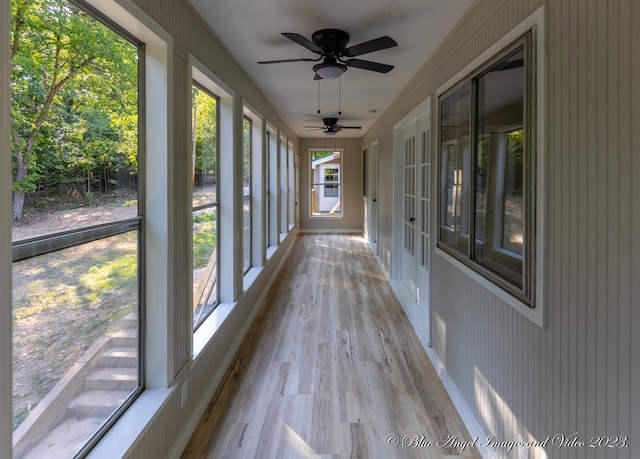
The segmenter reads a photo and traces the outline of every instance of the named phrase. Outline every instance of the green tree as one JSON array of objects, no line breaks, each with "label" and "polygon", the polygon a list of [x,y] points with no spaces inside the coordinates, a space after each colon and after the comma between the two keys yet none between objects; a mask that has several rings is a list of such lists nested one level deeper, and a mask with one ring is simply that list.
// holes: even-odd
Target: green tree
[{"label": "green tree", "polygon": [[[35,191],[43,178],[53,172],[66,174],[73,168],[85,171],[98,170],[110,164],[104,157],[115,148],[123,159],[119,163],[137,164],[137,102],[135,89],[137,78],[137,58],[130,43],[77,7],[62,0],[12,0],[11,48],[12,68],[11,90],[12,96],[11,112],[12,116],[11,130],[14,167],[13,220],[22,219],[26,192]],[[115,107],[121,114],[115,115],[114,110],[106,107]]]},{"label": "green tree", "polygon": [[192,121],[195,128],[195,137],[194,176],[202,174],[208,175],[216,173],[217,127],[217,100],[208,93],[193,85],[192,91],[193,117]]}]

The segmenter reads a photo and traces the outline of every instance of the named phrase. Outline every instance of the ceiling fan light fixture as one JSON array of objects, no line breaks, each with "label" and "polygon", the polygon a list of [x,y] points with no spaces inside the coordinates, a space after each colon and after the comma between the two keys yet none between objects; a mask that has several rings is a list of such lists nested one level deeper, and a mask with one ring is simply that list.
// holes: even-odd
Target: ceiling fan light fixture
[{"label": "ceiling fan light fixture", "polygon": [[336,130],[326,130],[324,131],[325,135],[330,136],[334,136],[338,133],[337,132]]},{"label": "ceiling fan light fixture", "polygon": [[334,79],[338,78],[347,70],[347,66],[343,64],[337,62],[335,63],[326,63],[316,64],[313,68],[314,72],[318,75],[323,79]]}]

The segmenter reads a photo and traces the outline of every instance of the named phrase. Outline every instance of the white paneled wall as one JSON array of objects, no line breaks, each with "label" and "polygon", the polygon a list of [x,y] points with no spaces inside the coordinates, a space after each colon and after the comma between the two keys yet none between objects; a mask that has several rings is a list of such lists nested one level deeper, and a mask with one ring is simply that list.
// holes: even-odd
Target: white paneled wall
[{"label": "white paneled wall", "polygon": [[[540,328],[439,256],[433,256],[432,274],[431,325],[433,349],[463,400],[486,435],[497,434],[501,440],[542,440],[557,434],[570,435],[576,432],[587,444],[581,448],[532,448],[530,457],[569,458],[598,457],[640,458],[640,238],[640,194],[634,186],[640,182],[640,150],[635,142],[640,123],[640,3],[635,0],[478,0],[451,34],[365,138],[362,145],[378,137],[381,145],[390,145],[393,124],[412,109],[416,101],[425,99],[535,10],[546,3],[547,45],[547,141],[540,151],[546,156],[546,264],[544,268],[546,328]],[[592,436],[629,436],[628,448],[588,448]],[[392,215],[388,197],[381,197],[381,215]],[[391,240],[390,228],[381,225],[380,241]],[[388,162],[392,154],[390,148],[380,148]],[[515,450],[505,457],[518,457]]]}]

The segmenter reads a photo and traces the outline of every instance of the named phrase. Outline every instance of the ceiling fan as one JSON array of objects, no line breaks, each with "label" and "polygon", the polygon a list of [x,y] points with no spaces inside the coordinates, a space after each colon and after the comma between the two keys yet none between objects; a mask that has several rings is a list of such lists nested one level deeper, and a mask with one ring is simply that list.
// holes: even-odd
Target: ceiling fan
[{"label": "ceiling fan", "polygon": [[388,36],[384,36],[352,46],[347,47],[349,40],[349,33],[336,29],[322,29],[313,33],[310,41],[298,33],[281,33],[286,37],[320,56],[316,58],[285,59],[281,60],[261,61],[257,63],[262,64],[282,63],[291,62],[321,62],[312,66],[316,75],[315,79],[334,79],[340,77],[349,67],[353,67],[381,73],[387,73],[395,66],[354,58],[354,57],[373,52],[397,46],[397,42]]},{"label": "ceiling fan", "polygon": [[324,126],[303,126],[312,130],[322,130],[327,135],[332,136],[336,134],[343,129],[361,129],[361,126],[345,126],[338,123],[338,118],[328,117],[323,118],[323,122]]}]

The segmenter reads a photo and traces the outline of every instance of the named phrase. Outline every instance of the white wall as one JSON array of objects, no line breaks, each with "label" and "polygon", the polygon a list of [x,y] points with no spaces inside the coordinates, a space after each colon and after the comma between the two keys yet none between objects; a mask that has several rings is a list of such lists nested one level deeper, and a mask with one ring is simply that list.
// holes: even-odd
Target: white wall
[{"label": "white wall", "polygon": [[[425,99],[540,6],[547,3],[547,142],[540,150],[545,156],[546,196],[544,216],[547,228],[544,274],[546,328],[539,327],[444,259],[432,252],[431,326],[433,350],[459,396],[486,435],[496,434],[503,440],[543,440],[548,436],[577,434],[588,444],[581,448],[533,448],[531,458],[640,457],[640,318],[640,242],[640,200],[633,186],[640,178],[640,156],[633,140],[640,124],[640,3],[634,0],[478,0],[432,57],[363,139],[363,145],[380,138],[380,170],[392,167],[392,126],[419,102]],[[380,188],[380,258],[389,270],[391,263],[384,255],[391,247],[392,196]],[[629,436],[628,448],[588,448],[591,436]],[[432,142],[433,164],[437,164],[436,147]],[[435,96],[431,113],[437,113]],[[436,216],[436,198],[431,213]],[[517,457],[515,450],[507,457]]]}]

